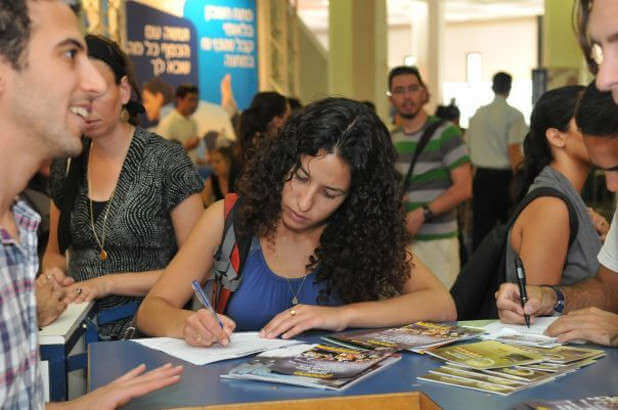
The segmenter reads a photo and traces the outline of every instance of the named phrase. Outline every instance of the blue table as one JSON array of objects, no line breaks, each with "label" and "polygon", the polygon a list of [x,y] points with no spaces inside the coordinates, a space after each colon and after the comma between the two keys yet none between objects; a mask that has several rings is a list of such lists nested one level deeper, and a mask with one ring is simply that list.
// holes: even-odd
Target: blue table
[{"label": "blue table", "polygon": [[[130,409],[146,408],[153,409],[186,406],[208,405],[337,396],[422,391],[444,409],[511,409],[515,404],[532,399],[561,399],[605,395],[618,395],[618,349],[604,349],[607,355],[596,363],[551,382],[507,396],[500,396],[456,387],[417,381],[417,377],[442,364],[442,362],[427,356],[404,352],[402,360],[387,369],[352,387],[342,393],[306,388],[250,381],[222,380],[218,377],[248,358],[238,359],[201,366],[196,366],[129,341],[92,343],[89,347],[89,388],[94,389],[107,383],[139,364],[144,363],[151,369],[169,362],[184,365],[185,370],[179,383],[131,402],[125,408]],[[308,341],[318,342],[317,335],[302,338]]]}]

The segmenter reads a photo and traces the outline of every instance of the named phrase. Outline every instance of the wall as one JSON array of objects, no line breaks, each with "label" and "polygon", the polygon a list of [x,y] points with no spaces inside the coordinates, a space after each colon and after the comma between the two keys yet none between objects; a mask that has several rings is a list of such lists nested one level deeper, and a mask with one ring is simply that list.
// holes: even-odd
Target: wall
[{"label": "wall", "polygon": [[446,28],[444,82],[466,82],[466,52],[480,52],[482,56],[482,81],[490,81],[492,76],[498,71],[506,71],[513,75],[514,80],[531,80],[531,69],[537,66],[537,30],[536,17],[514,19],[456,23],[448,23]]},{"label": "wall", "polygon": [[299,97],[302,103],[306,104],[315,100],[328,96],[328,53],[322,44],[316,38],[304,24],[301,19],[297,19],[298,23],[297,31],[299,43],[299,66],[300,72]]}]

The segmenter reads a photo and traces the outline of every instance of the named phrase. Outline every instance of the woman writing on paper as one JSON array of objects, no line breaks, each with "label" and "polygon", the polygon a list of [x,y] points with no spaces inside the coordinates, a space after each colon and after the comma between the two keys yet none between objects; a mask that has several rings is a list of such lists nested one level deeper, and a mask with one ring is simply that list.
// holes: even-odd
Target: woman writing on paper
[{"label": "woman writing on paper", "polygon": [[456,314],[454,304],[447,291],[422,262],[405,251],[407,239],[400,190],[400,180],[394,166],[396,154],[385,126],[365,105],[347,99],[333,98],[314,103],[292,117],[278,135],[261,145],[249,162],[237,186],[240,200],[236,204],[238,231],[251,234],[253,240],[243,269],[241,285],[231,296],[224,315],[219,316],[225,326],[222,330],[212,314],[203,308],[195,312],[181,309],[192,296],[191,281],[196,280],[203,284],[211,275],[214,253],[220,245],[224,224],[223,200],[215,203],[207,210],[183,247],[147,296],[138,313],[138,327],[148,335],[184,338],[190,345],[207,346],[217,342],[226,343],[232,330],[260,330],[263,337],[292,337],[311,328],[341,330],[350,327],[376,327],[401,325],[421,320],[454,320]]}]

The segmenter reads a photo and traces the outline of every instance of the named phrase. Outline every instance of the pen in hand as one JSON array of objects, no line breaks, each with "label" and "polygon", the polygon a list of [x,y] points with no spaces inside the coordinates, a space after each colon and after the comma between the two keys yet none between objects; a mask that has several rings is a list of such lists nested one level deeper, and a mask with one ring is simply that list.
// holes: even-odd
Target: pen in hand
[{"label": "pen in hand", "polygon": [[195,280],[192,281],[192,286],[194,293],[197,298],[208,311],[212,313],[216,319],[221,328],[224,329],[224,326],[218,316],[209,302],[207,297],[203,291],[199,283]]},{"label": "pen in hand", "polygon": [[[528,300],[526,289],[526,284],[525,273],[522,262],[518,254],[515,259],[515,268],[517,280],[519,287],[520,297],[522,309],[524,309],[525,305]],[[525,322],[528,328],[530,327],[530,317],[528,314],[524,313]]]}]

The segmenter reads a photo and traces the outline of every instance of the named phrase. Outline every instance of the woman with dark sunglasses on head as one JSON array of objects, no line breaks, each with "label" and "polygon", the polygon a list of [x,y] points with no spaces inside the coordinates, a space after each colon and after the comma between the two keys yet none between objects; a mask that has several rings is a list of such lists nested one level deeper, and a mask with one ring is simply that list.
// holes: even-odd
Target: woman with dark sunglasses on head
[{"label": "woman with dark sunglasses on head", "polygon": [[[87,113],[83,154],[69,162],[60,159],[52,165],[51,178],[52,203],[51,208],[50,236],[43,262],[44,269],[56,268],[74,278],[76,282],[68,288],[68,298],[78,302],[97,299],[100,310],[139,303],[187,237],[203,211],[200,195],[203,185],[182,147],[137,127],[137,117],[143,110],[128,58],[114,42],[103,37],[86,35],[89,57],[106,82],[106,91],[93,101],[91,112]],[[100,336],[104,338],[119,338],[130,321],[130,312],[127,318],[100,327]]]}]

